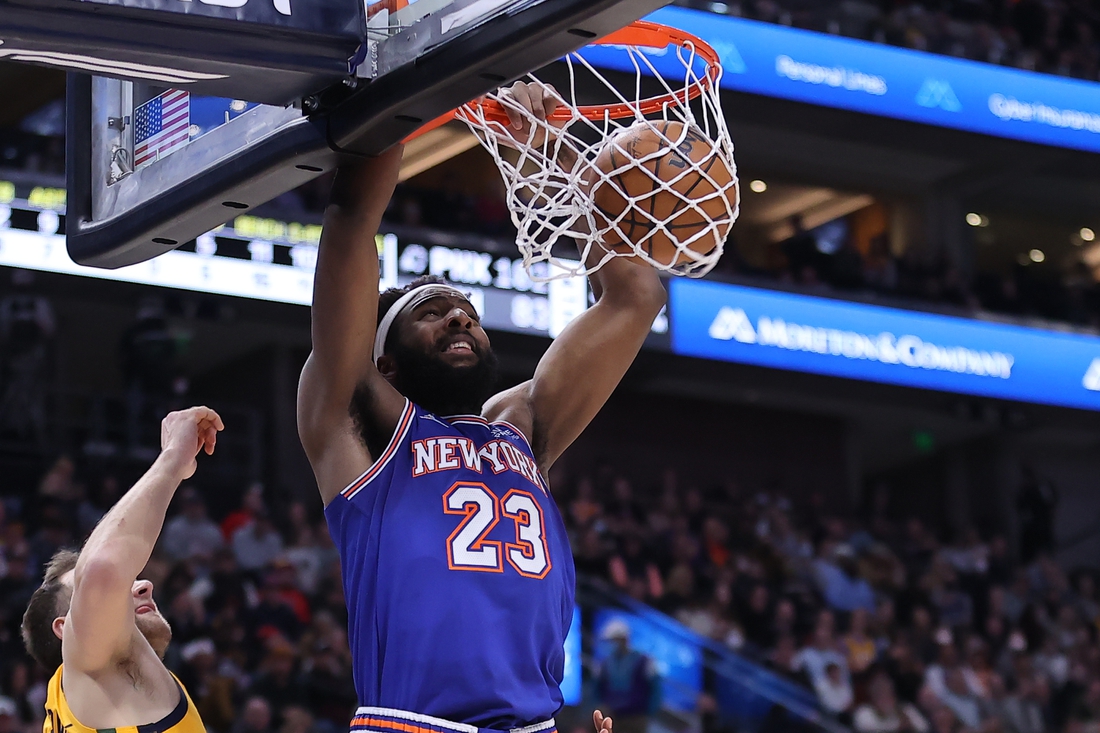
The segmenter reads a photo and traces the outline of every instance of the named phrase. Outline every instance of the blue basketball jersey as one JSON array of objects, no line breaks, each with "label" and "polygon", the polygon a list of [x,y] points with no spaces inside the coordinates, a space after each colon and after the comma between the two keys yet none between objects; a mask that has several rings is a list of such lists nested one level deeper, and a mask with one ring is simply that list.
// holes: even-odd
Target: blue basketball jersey
[{"label": "blue basketball jersey", "polygon": [[356,688],[361,706],[404,710],[485,728],[506,730],[549,720],[562,705],[563,646],[574,608],[575,571],[564,524],[523,435],[511,425],[472,416],[440,418],[407,402],[396,432],[374,465],[327,506],[326,519],[341,557]]}]

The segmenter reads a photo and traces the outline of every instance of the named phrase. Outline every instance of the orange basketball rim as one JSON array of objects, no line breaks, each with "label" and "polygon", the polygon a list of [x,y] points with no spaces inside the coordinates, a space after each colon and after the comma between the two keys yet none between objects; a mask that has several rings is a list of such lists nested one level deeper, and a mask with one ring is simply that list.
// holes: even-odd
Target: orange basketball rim
[{"label": "orange basketball rim", "polygon": [[[637,21],[589,45],[618,46],[658,50],[674,47],[687,55],[703,60],[706,68],[682,90],[625,103],[561,106],[546,119],[565,122],[576,118],[577,114],[590,120],[617,119],[658,114],[672,103],[684,104],[711,90],[718,84],[722,72],[720,57],[712,46],[696,36],[676,28],[647,21]],[[470,119],[469,108],[476,108],[485,120],[507,125],[510,120],[503,105],[489,98],[482,98],[445,114],[426,124],[403,142],[409,141],[454,119]]]}]

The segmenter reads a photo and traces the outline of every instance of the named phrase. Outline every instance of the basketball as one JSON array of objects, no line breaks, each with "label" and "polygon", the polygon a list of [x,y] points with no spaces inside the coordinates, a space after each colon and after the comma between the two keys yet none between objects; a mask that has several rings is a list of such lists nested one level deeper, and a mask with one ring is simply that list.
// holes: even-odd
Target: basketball
[{"label": "basketball", "polygon": [[[716,146],[698,128],[690,127],[685,131],[683,122],[638,123],[610,138],[594,164],[604,174],[591,190],[599,226],[606,229],[603,245],[617,252],[632,253],[641,250],[660,265],[668,267],[692,263],[691,257],[678,248],[677,242],[685,243],[685,247],[701,255],[708,255],[724,240],[732,227],[737,191],[733,173]],[[713,234],[705,231],[713,227]]]}]

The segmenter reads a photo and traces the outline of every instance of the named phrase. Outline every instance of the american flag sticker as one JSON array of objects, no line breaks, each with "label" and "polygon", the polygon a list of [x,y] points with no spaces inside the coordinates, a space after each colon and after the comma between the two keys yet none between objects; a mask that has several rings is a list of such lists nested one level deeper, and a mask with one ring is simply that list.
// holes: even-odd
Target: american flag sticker
[{"label": "american flag sticker", "polygon": [[141,105],[134,111],[134,165],[136,169],[159,159],[186,144],[189,140],[190,116],[190,97],[188,91],[170,90]]}]

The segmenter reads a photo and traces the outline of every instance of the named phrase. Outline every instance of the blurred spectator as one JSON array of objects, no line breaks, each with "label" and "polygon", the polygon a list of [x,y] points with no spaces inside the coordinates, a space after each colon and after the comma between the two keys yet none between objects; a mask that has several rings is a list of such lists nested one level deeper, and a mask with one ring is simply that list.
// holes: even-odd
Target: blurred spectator
[{"label": "blurred spectator", "polygon": [[899,638],[893,642],[888,652],[884,667],[895,685],[895,692],[902,701],[912,703],[916,701],[925,677],[925,669],[919,658],[914,655],[912,648],[904,638]]},{"label": "blurred spectator", "polygon": [[793,661],[793,669],[804,670],[815,687],[820,683],[824,683],[827,667],[831,665],[837,666],[845,677],[849,675],[846,658],[838,651],[838,645],[834,636],[834,618],[831,612],[823,611],[819,614],[809,645],[801,649]]},{"label": "blurred spectator", "polygon": [[248,695],[262,697],[268,702],[277,726],[283,721],[286,707],[306,704],[306,695],[296,676],[296,653],[294,647],[282,637],[273,637],[267,646],[268,650],[248,691]]},{"label": "blurred spectator", "polygon": [[1026,563],[1032,561],[1041,553],[1054,549],[1054,535],[1053,531],[1054,515],[1058,502],[1058,491],[1054,483],[1048,479],[1041,478],[1032,466],[1024,465],[1024,477],[1017,498],[1020,525],[1021,559]]},{"label": "blurred spectator", "polygon": [[179,491],[180,513],[166,523],[160,539],[161,549],[168,558],[175,561],[188,560],[199,558],[209,560],[223,545],[222,535],[217,525],[207,517],[205,502],[200,494],[192,487],[186,486]]},{"label": "blurred spectator", "polygon": [[812,233],[806,230],[801,215],[795,215],[789,220],[793,234],[781,243],[781,248],[788,262],[788,270],[792,278],[797,281],[805,283],[810,278],[808,273],[812,273],[813,281],[817,281],[819,273],[818,268],[821,256],[817,248],[817,243]]},{"label": "blurred spectator", "polygon": [[188,383],[182,371],[182,358],[189,340],[189,334],[170,325],[163,299],[148,296],[139,303],[134,323],[123,333],[119,346],[123,377],[127,385],[127,438],[130,452],[136,456],[155,451],[158,436],[151,429],[167,411],[174,397],[183,395],[187,390]]},{"label": "blurred spectator", "polygon": [[637,536],[632,534],[623,539],[622,550],[610,559],[609,571],[612,581],[622,590],[640,600],[653,600],[661,597],[663,593],[659,573],[655,565],[645,559],[643,541]]},{"label": "blurred spectator", "polygon": [[204,724],[212,731],[228,731],[233,725],[235,718],[234,699],[236,691],[236,680],[222,672],[219,668],[218,656],[214,642],[208,638],[199,638],[188,643],[182,648],[181,656],[184,666],[180,673],[180,677],[202,717]]},{"label": "blurred spectator", "polygon": [[976,729],[982,724],[982,706],[980,698],[975,694],[962,670],[956,667],[946,671],[945,678],[945,688],[937,693],[941,702],[952,711],[957,719],[968,728]]},{"label": "blurred spectator", "polygon": [[853,704],[854,697],[850,678],[838,663],[830,662],[825,666],[825,674],[814,681],[814,689],[823,708],[829,712],[846,720]]},{"label": "blurred spectator", "polygon": [[613,644],[611,653],[601,662],[596,682],[597,693],[600,709],[613,718],[615,730],[621,733],[645,733],[648,725],[648,715],[656,709],[659,685],[652,662],[646,656],[630,648],[630,628],[621,620],[612,620],[603,630],[602,639]]},{"label": "blurred spectator", "polygon": [[0,696],[0,733],[17,733],[19,730],[19,724],[18,709],[16,703],[11,698]]},{"label": "blurred spectator", "polygon": [[40,566],[44,564],[60,549],[64,547],[73,547],[77,544],[74,534],[70,517],[61,504],[53,500],[41,507],[39,520],[40,524],[38,531],[30,538],[29,544],[30,554],[35,564]]},{"label": "blurred spectator", "polygon": [[859,675],[868,670],[875,661],[878,653],[874,640],[868,634],[867,628],[868,622],[868,612],[861,608],[853,611],[850,617],[850,627],[848,633],[841,639],[841,645],[846,654],[849,669],[854,675]]},{"label": "blurred spectator", "polygon": [[264,698],[257,696],[248,698],[244,706],[242,715],[232,729],[232,733],[274,733],[272,726],[272,715],[270,706]]},{"label": "blurred spectator", "polygon": [[221,530],[227,543],[232,542],[234,534],[240,529],[251,522],[255,514],[264,509],[263,492],[262,484],[255,482],[249,486],[242,498],[240,508],[226,516],[221,525]]},{"label": "blurred spectator", "polygon": [[301,685],[310,709],[317,718],[327,721],[336,729],[343,729],[355,711],[357,698],[352,677],[350,657],[345,643],[339,647],[327,640],[321,640],[316,644],[306,662],[306,670],[301,679]]},{"label": "blurred spectator", "polygon": [[28,548],[24,545],[6,549],[0,581],[0,611],[5,619],[12,620],[21,619],[32,594],[39,584],[38,572],[39,568],[31,563]]},{"label": "blurred spectator", "polygon": [[[0,690],[12,700],[17,710],[16,717],[19,727],[25,729],[35,729],[41,716],[41,710],[31,701],[34,693],[32,673],[32,665],[24,660],[9,661],[7,679],[0,684]],[[16,657],[13,653],[10,657]]]},{"label": "blurred spectator", "polygon": [[279,635],[291,640],[297,640],[302,630],[302,621],[285,598],[276,574],[268,573],[259,588],[258,602],[249,612],[249,623],[251,635],[255,640],[264,641]]},{"label": "blurred spectator", "polygon": [[936,662],[928,667],[925,679],[926,685],[932,693],[941,698],[949,693],[948,678],[954,673],[958,672],[958,678],[966,687],[968,694],[977,697],[986,693],[973,669],[959,661],[959,654],[949,631],[941,628],[937,633],[937,639],[939,643],[939,655]]},{"label": "blurred spectator", "polygon": [[971,733],[963,728],[961,724],[950,709],[941,705],[931,709],[931,721],[933,733]]},{"label": "blurred spectator", "polygon": [[1100,728],[1100,680],[1092,680],[1083,696],[1078,699],[1070,713],[1070,719],[1075,723],[1079,724],[1086,730]]},{"label": "blurred spectator", "polygon": [[305,707],[294,705],[284,709],[282,715],[282,724],[279,729],[279,733],[313,733],[315,728],[313,715]]},{"label": "blurred spectator", "polygon": [[1019,730],[1034,733],[1047,730],[1047,719],[1046,708],[1049,702],[1049,689],[1045,680],[1037,676],[1031,675],[1020,677],[1018,693],[1020,700],[1018,717],[1012,722]]},{"label": "blurred spectator", "polygon": [[778,631],[768,588],[761,583],[753,586],[750,592],[748,602],[739,614],[746,640],[756,648],[762,651],[773,647],[776,641]]},{"label": "blurred spectator", "polygon": [[936,555],[929,570],[920,581],[920,585],[935,608],[939,619],[946,627],[953,628],[967,626],[973,622],[973,601],[971,596],[962,589],[958,575],[952,566],[940,555]]},{"label": "blurred spectator", "polygon": [[323,539],[328,537],[327,529],[323,526],[316,529],[306,524],[295,529],[295,541],[284,553],[285,560],[292,566],[296,580],[296,585],[307,596],[315,593],[326,565],[332,558],[326,549]]},{"label": "blurred spectator", "polygon": [[72,459],[66,455],[61,455],[53,464],[40,481],[38,487],[38,496],[63,502],[69,502],[76,498],[74,484],[75,465]]},{"label": "blurred spectator", "polygon": [[283,541],[275,529],[270,517],[264,508],[254,514],[252,521],[236,530],[232,538],[232,545],[237,562],[240,568],[247,571],[257,571],[273,561],[283,551]]},{"label": "blurred spectator", "polygon": [[595,576],[610,575],[608,558],[604,542],[598,530],[594,528],[584,530],[574,551],[575,570],[579,573]]},{"label": "blurred spectator", "polygon": [[898,702],[893,683],[888,675],[880,674],[873,679],[869,687],[869,701],[858,707],[853,716],[853,726],[857,733],[894,733],[899,732],[926,733],[930,728],[928,722],[915,706],[906,702]]},{"label": "blurred spectator", "polygon": [[875,607],[874,594],[869,584],[859,576],[854,551],[850,545],[840,544],[833,549],[830,558],[821,558],[815,562],[815,574],[818,585],[829,606],[835,610],[849,612],[859,609],[873,611]]},{"label": "blurred spectator", "polygon": [[34,281],[33,273],[23,270],[15,270],[12,274],[13,292],[0,300],[0,379],[0,430],[11,430],[19,437],[32,439],[40,450],[46,449],[45,402],[49,371],[48,366],[49,349],[55,330],[55,320],[52,305],[48,299],[29,290]]},{"label": "blurred spectator", "polygon": [[82,536],[88,535],[99,521],[121,496],[121,491],[117,477],[112,474],[106,474],[101,477],[93,498],[86,497],[79,505],[77,509],[77,520],[78,528]]},{"label": "blurred spectator", "polygon": [[295,566],[284,557],[279,556],[270,563],[267,571],[269,582],[277,589],[280,600],[290,608],[303,626],[308,625],[311,619],[310,605],[305,593],[301,590]]}]

